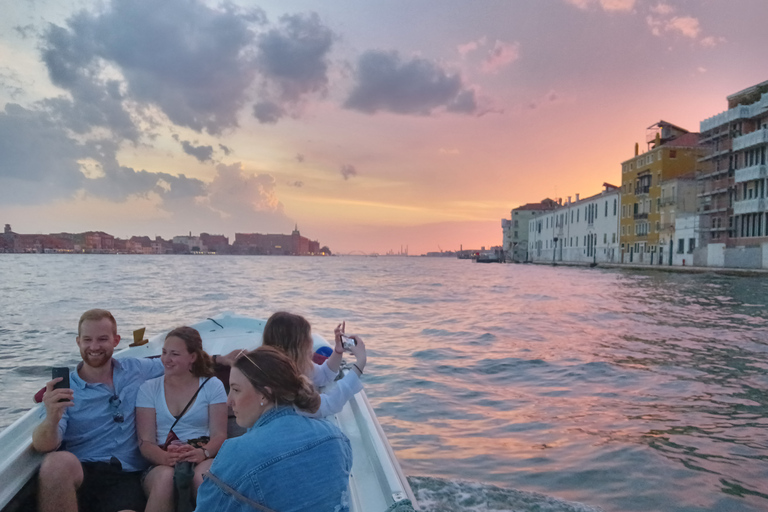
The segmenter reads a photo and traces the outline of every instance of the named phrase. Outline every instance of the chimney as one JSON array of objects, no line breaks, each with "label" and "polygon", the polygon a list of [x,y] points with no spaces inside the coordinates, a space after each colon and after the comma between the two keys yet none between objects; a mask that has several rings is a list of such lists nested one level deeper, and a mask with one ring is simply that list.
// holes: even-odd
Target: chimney
[{"label": "chimney", "polygon": [[559,206],[562,206],[562,198],[558,198],[558,202]]},{"label": "chimney", "polygon": [[635,146],[635,156],[638,156],[639,154],[639,145],[636,141]]},{"label": "chimney", "polygon": [[575,195],[575,201],[578,202],[579,200],[579,195],[577,192]]},{"label": "chimney", "polygon": [[568,196],[567,204],[569,204],[570,206],[571,202],[571,196]]}]

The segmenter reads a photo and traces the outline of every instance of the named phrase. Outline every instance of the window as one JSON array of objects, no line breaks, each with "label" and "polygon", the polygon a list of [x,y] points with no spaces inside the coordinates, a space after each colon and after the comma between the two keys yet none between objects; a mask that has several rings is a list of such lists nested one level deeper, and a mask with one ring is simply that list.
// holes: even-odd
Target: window
[{"label": "window", "polygon": [[608,202],[606,199],[605,204],[605,209],[604,216],[608,217]]},{"label": "window", "polygon": [[603,242],[604,244],[607,243],[607,233],[604,233],[604,238]]},{"label": "window", "polygon": [[670,151],[669,149],[669,158],[673,159],[676,158],[676,150],[671,149]]},{"label": "window", "polygon": [[689,238],[689,240],[688,253],[692,253],[694,251],[695,247],[695,238]]},{"label": "window", "polygon": [[616,241],[616,233],[612,233],[612,243],[615,243]]},{"label": "window", "polygon": [[617,199],[614,199],[613,206],[613,216],[616,216],[617,214]]},{"label": "window", "polygon": [[685,240],[681,238],[679,239],[678,240],[678,248],[677,253],[679,254],[683,254],[684,252],[684,246]]}]

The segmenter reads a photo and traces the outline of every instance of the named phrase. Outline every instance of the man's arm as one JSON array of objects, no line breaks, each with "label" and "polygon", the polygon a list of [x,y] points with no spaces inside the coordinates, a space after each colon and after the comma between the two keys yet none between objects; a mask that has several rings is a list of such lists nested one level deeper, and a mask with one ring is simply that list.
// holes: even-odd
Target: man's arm
[{"label": "man's arm", "polygon": [[61,443],[61,438],[59,432],[59,425],[67,408],[73,406],[73,391],[67,388],[53,389],[54,384],[62,380],[60,377],[49,381],[46,385],[46,390],[43,396],[43,401],[46,411],[46,416],[34,431],[32,437],[34,449],[41,453],[45,453],[53,451],[57,449]]}]

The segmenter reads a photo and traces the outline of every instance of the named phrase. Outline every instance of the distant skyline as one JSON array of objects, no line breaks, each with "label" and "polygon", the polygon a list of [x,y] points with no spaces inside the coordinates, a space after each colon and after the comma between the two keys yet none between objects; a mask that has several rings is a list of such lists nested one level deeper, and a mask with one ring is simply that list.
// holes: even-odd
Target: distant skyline
[{"label": "distant skyline", "polygon": [[296,223],[303,234],[339,252],[384,252],[408,246],[411,254],[502,244],[501,220],[515,207],[542,199],[599,193],[603,182],[620,183],[620,163],[633,155],[635,142],[645,148],[645,128],[662,119],[696,132],[700,121],[727,109],[726,96],[768,79],[765,26],[768,4],[765,0],[714,1],[574,0],[399,0],[347,2],[274,1],[130,0],[5,2],[0,27],[0,222],[21,233],[101,230],[119,237],[207,232],[234,237],[235,232],[290,233]]}]

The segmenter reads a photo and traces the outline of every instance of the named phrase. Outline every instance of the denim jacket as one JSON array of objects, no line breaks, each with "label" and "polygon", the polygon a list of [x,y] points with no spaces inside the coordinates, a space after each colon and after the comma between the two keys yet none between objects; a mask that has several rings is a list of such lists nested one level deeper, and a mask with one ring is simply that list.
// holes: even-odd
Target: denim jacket
[{"label": "denim jacket", "polygon": [[[210,469],[213,474],[240,494],[278,512],[349,512],[349,476],[352,465],[352,454],[349,440],[337,427],[329,422],[300,416],[292,407],[276,407],[266,412],[243,436],[228,440],[223,444]],[[208,478],[199,487],[196,511],[239,512],[253,512],[253,508],[237,500]]]}]

